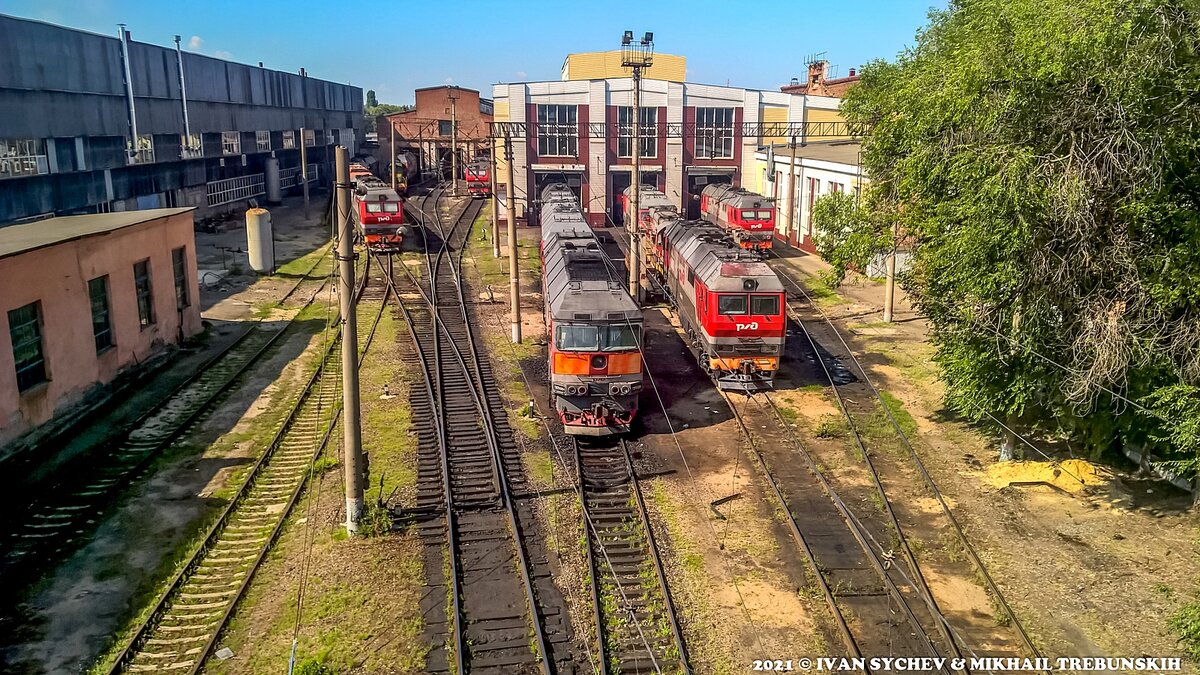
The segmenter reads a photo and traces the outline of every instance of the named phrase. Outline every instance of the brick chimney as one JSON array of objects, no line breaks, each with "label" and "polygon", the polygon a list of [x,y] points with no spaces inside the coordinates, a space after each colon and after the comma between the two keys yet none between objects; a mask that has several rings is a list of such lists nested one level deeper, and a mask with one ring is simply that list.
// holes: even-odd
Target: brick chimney
[{"label": "brick chimney", "polygon": [[828,61],[822,60],[810,62],[808,65],[808,83],[810,86],[820,84],[825,80],[828,68]]}]

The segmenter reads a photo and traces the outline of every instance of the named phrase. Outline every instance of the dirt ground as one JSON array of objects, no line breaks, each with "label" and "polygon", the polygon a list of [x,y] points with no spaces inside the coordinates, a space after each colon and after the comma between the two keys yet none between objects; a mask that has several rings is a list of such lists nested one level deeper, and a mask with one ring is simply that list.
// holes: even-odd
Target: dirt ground
[{"label": "dirt ground", "polygon": [[[1122,465],[1097,470],[1087,462],[1078,463],[1043,439],[1031,440],[1058,461],[1058,473],[1043,461],[1022,467],[998,466],[997,440],[944,410],[923,322],[905,306],[897,315],[903,321],[889,326],[878,324],[883,288],[867,281],[840,288],[844,300],[821,303],[858,354],[867,354],[867,373],[877,386],[897,397],[918,429],[916,447],[1011,605],[1046,656],[1180,656],[1165,619],[1190,596],[1200,573],[1200,517],[1187,511],[1189,497],[1168,484],[1139,478]],[[795,256],[781,263],[802,278],[820,272],[824,264],[810,256]],[[917,511],[933,507],[927,493],[914,482],[897,486],[909,496],[904,502]],[[820,341],[837,340],[827,329],[813,328]],[[1072,473],[1089,483],[1072,489]],[[1196,672],[1195,665],[1185,663],[1185,672]]]}]

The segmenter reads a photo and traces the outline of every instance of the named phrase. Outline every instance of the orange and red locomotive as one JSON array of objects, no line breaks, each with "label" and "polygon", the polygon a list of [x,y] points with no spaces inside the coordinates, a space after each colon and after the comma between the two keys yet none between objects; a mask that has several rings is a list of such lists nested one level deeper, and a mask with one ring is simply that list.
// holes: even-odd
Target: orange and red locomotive
[{"label": "orange and red locomotive", "polygon": [[491,196],[490,181],[490,163],[487,159],[473,161],[464,168],[465,179],[467,186],[468,193],[472,198],[477,197],[487,198]]},{"label": "orange and red locomotive", "polygon": [[762,195],[726,184],[713,184],[705,187],[700,196],[701,218],[720,227],[742,248],[755,249],[768,249],[772,247],[776,209],[772,202]]}]

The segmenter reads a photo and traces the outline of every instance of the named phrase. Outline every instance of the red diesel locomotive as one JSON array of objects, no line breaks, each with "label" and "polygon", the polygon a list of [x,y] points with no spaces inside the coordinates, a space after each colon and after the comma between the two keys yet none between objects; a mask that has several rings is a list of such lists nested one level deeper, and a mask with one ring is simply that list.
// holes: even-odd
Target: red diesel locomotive
[{"label": "red diesel locomotive", "polygon": [[700,198],[700,212],[703,219],[724,229],[740,247],[751,249],[768,249],[772,247],[776,208],[767,198],[744,189],[725,184],[711,184],[703,189]]},{"label": "red diesel locomotive", "polygon": [[354,225],[369,250],[379,252],[399,252],[408,230],[404,223],[404,211],[402,198],[385,183],[368,172],[364,174],[360,171],[356,178],[352,167],[352,180],[355,185],[352,198],[353,210],[351,215]]},{"label": "red diesel locomotive", "polygon": [[486,160],[477,160],[465,166],[464,173],[469,195],[473,198],[477,197],[486,198],[491,196],[490,183],[490,162]]}]

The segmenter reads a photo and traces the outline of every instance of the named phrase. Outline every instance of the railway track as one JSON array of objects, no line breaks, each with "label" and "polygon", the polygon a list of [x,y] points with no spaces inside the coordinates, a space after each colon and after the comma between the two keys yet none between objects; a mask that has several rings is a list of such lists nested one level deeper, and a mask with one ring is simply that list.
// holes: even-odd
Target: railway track
[{"label": "railway track", "polygon": [[587,552],[592,600],[594,605],[601,673],[690,673],[685,646],[630,455],[625,440],[584,444],[576,437],[571,437],[587,537]]},{"label": "railway track", "polygon": [[514,497],[524,492],[525,482],[520,457],[494,375],[476,347],[460,271],[463,243],[484,202],[473,201],[448,225],[441,214],[442,191],[436,188],[424,200],[410,202],[413,216],[423,224],[426,242],[424,273],[419,277],[407,270],[394,286],[398,304],[412,336],[416,362],[420,363],[419,381],[412,389],[413,414],[419,436],[417,506],[418,531],[425,543],[428,585],[442,593],[428,593],[426,639],[436,646],[426,659],[427,672],[494,673],[567,672],[572,666],[569,617],[551,578],[542,545],[524,539],[521,525],[532,521],[532,513]]},{"label": "railway track", "polygon": [[[293,322],[260,320],[203,365],[177,388],[108,443],[99,456],[90,457],[86,469],[70,471],[57,483],[41,491],[41,498],[29,505],[21,517],[11,522],[0,545],[0,578],[13,583],[5,584],[14,590],[23,572],[38,573],[45,570],[47,559],[58,559],[70,551],[90,530],[97,521],[97,514],[148,467],[160,453],[201,421],[233,387],[278,341]],[[326,277],[312,277],[313,271],[328,257],[328,250],[301,277],[275,305],[281,307],[298,298],[302,309],[315,300],[325,286]]]},{"label": "railway track", "polygon": [[[324,343],[321,361],[296,397],[289,414],[267,448],[253,464],[241,487],[176,576],[112,664],[109,674],[152,671],[198,673],[284,525],[287,517],[302,492],[314,461],[324,449],[337,426],[341,406],[336,393],[341,382],[340,329]],[[366,354],[387,302],[384,292],[364,281],[370,277],[369,263],[357,292],[359,298],[380,300],[374,321],[359,323],[360,360]]]},{"label": "railway track", "polygon": [[[954,515],[938,487],[901,427],[889,405],[837,327],[813,301],[807,290],[782,264],[772,265],[780,279],[800,296],[789,294],[788,312],[801,329],[805,344],[811,349],[817,364],[851,433],[856,449],[870,475],[870,484],[884,506],[888,529],[876,529],[876,537],[885,537],[894,533],[896,547],[908,569],[913,583],[925,597],[926,603],[935,614],[937,608],[899,521],[887,496],[880,472],[872,458],[874,448],[886,449],[900,456],[906,455],[929,492],[939,504],[945,524],[952,531],[972,565],[976,574],[1016,631],[1019,642],[1029,656],[1040,657],[1040,652],[1010,607]],[[836,340],[835,347],[846,361],[853,363],[857,375],[850,381],[840,381],[832,371],[834,367],[844,368],[837,358],[820,348],[810,329],[805,313],[816,315]],[[872,443],[865,443],[859,430],[864,420],[881,417],[885,417],[894,435],[891,439],[872,439]],[[974,655],[964,640],[944,619],[938,626],[943,638],[953,649],[953,656]]]},{"label": "railway track", "polygon": [[[808,449],[794,433],[770,394],[738,397],[722,392],[765,478],[770,493],[780,507],[793,538],[813,573],[811,580],[823,598],[848,656],[859,657],[884,654],[916,657],[951,656],[955,648],[941,640],[936,618],[906,574],[896,565],[892,553],[865,529],[864,522],[873,518],[853,512]],[[891,537],[882,541],[890,545]]]}]

